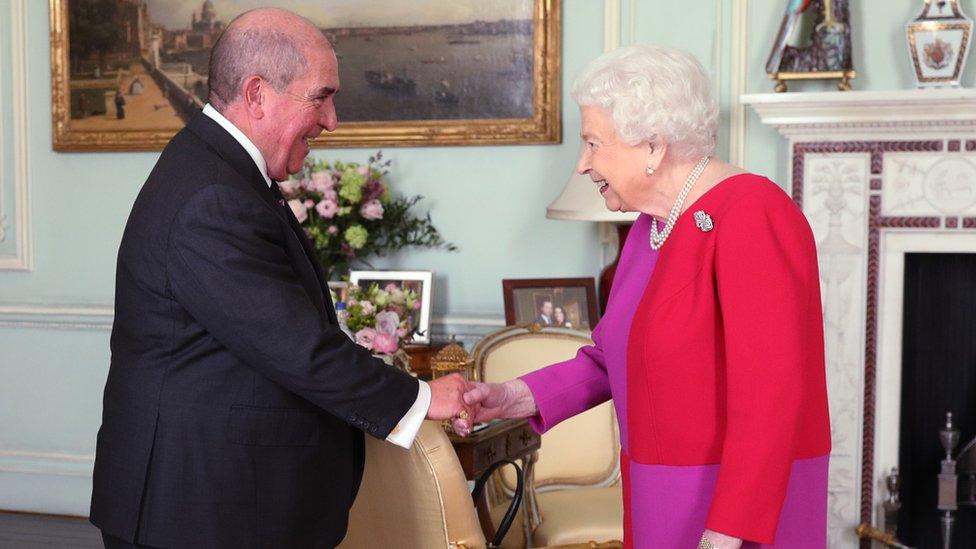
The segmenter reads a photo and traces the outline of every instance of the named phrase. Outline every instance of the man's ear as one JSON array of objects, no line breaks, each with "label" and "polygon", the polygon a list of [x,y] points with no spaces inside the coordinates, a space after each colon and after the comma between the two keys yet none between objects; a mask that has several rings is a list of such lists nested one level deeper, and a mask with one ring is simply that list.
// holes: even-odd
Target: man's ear
[{"label": "man's ear", "polygon": [[242,84],[242,98],[244,107],[251,118],[259,119],[263,118],[264,114],[265,89],[266,83],[259,75],[251,75],[244,80]]}]

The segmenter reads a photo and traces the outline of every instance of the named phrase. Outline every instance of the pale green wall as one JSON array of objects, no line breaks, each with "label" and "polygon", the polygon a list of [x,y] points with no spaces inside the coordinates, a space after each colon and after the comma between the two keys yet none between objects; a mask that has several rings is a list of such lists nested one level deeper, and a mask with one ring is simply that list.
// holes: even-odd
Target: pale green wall
[{"label": "pale green wall", "polygon": [[[10,18],[12,2],[26,3],[26,33],[30,216],[33,250],[32,272],[0,272],[0,508],[86,514],[94,436],[99,422],[101,390],[107,370],[110,317],[104,313],[112,304],[115,256],[124,221],[140,185],[157,157],[156,153],[55,153],[51,150],[48,21],[47,2],[36,0],[0,0],[0,173],[11,234],[0,245],[0,258],[10,253],[15,224],[11,211],[14,171]],[[457,253],[409,252],[376,264],[437,272],[434,316],[447,317],[437,330],[477,334],[489,329],[502,315],[501,278],[594,276],[600,268],[599,232],[593,224],[544,219],[545,207],[568,178],[577,152],[578,112],[565,93],[584,64],[603,50],[604,2],[597,0],[565,0],[563,21],[564,143],[558,145],[387,149],[395,164],[390,178],[400,192],[424,194],[437,227],[462,249]],[[621,41],[651,41],[680,46],[696,54],[717,80],[722,107],[730,106],[732,11],[732,0],[620,0]],[[855,89],[891,89],[912,87],[902,25],[913,16],[922,0],[854,0]],[[748,15],[748,93],[772,89],[762,70],[771,36],[776,30],[785,0],[751,0]],[[746,167],[785,183],[786,151],[781,139],[750,114],[747,118]],[[316,151],[312,154],[329,159],[364,160],[373,150]],[[720,152],[728,150],[728,112],[723,112]],[[971,60],[966,83],[971,86],[976,76]],[[963,9],[976,14],[972,0],[963,0]],[[826,89],[826,85],[810,83],[797,88]]]}]

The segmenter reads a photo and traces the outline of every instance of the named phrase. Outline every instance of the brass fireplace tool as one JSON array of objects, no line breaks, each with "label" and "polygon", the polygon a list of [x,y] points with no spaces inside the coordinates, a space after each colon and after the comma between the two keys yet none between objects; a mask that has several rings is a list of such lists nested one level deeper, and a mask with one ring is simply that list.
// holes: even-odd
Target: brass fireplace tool
[{"label": "brass fireplace tool", "polygon": [[897,549],[913,549],[901,543],[895,538],[894,534],[885,532],[872,527],[866,523],[862,523],[857,527],[856,532],[859,538],[878,541],[889,547],[893,547]]},{"label": "brass fireplace tool", "polygon": [[952,455],[955,448],[959,441],[960,433],[953,425],[951,412],[947,412],[945,426],[940,432],[940,440],[946,455],[945,459],[941,462],[941,471],[938,477],[938,509],[942,514],[941,518],[943,549],[950,549],[952,529],[955,519],[954,514],[957,509],[957,495],[958,477],[956,471],[956,463]]},{"label": "brass fireplace tool", "polygon": [[[940,431],[940,441],[946,456],[941,462],[941,470],[938,476],[938,509],[940,513],[942,549],[950,549],[953,530],[959,506],[976,507],[976,438],[969,442],[953,457],[960,438],[960,432],[953,423],[953,414],[947,411],[945,426]],[[897,523],[897,511],[900,506],[897,493],[898,487],[897,470],[893,469],[886,481],[889,492],[889,499],[883,503],[885,514],[885,531],[878,530],[865,523],[858,526],[856,532],[859,537],[878,541],[890,547],[909,549],[895,538],[895,527]]]},{"label": "brass fireplace tool", "polygon": [[896,537],[898,514],[901,505],[899,497],[899,476],[897,468],[892,468],[891,472],[885,479],[889,497],[883,502],[884,516],[884,531],[872,527],[866,523],[861,523],[855,531],[860,538],[878,541],[889,547],[893,547],[897,549],[912,549],[899,541]]},{"label": "brass fireplace tool", "polygon": [[959,505],[976,508],[976,438],[969,442],[953,457],[953,451],[959,442],[960,431],[954,427],[952,413],[947,411],[945,427],[940,431],[941,442],[947,457],[941,462],[942,466],[938,479],[938,510],[944,514],[941,516],[943,549],[949,549],[957,510]]}]

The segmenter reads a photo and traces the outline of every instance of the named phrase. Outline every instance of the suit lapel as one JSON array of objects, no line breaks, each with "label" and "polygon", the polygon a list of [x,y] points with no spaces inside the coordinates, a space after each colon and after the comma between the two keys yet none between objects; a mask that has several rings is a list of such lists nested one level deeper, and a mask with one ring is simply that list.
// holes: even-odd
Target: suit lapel
[{"label": "suit lapel", "polygon": [[284,217],[299,241],[312,268],[319,288],[325,297],[325,306],[327,314],[332,322],[338,324],[337,317],[332,303],[331,296],[325,277],[318,262],[316,252],[312,243],[291,210],[278,190],[271,190],[277,205],[276,211]]},{"label": "suit lapel", "polygon": [[203,140],[243,178],[250,186],[271,208],[289,228],[301,251],[302,256],[297,263],[304,266],[308,272],[302,278],[310,278],[307,285],[310,295],[318,301],[330,322],[337,324],[337,318],[325,278],[318,263],[314,248],[292,212],[281,196],[270,189],[254,161],[240,143],[210,117],[199,111],[187,123],[187,128]]}]

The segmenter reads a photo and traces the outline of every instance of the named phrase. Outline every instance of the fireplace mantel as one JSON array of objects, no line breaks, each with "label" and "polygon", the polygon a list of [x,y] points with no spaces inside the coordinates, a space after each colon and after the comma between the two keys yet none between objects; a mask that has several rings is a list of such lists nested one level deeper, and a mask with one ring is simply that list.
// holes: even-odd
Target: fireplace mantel
[{"label": "fireplace mantel", "polygon": [[789,141],[790,191],[810,222],[817,240],[824,310],[828,384],[833,442],[829,483],[829,548],[869,547],[854,536],[854,527],[861,522],[877,523],[879,505],[885,496],[883,476],[898,462],[904,255],[913,252],[976,252],[976,90],[970,89],[760,94],[742,96],[741,101],[754,109],[763,123],[776,128]]},{"label": "fireplace mantel", "polygon": [[778,128],[784,136],[805,135],[855,128],[859,133],[887,133],[893,131],[913,131],[921,127],[936,127],[940,132],[953,131],[969,132],[976,128],[976,89],[957,88],[949,89],[874,91],[822,92],[752,94],[741,96],[740,101],[754,109],[763,123]]}]

